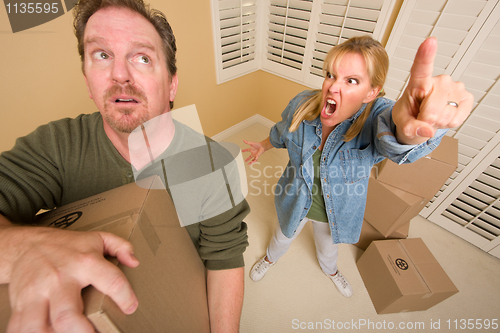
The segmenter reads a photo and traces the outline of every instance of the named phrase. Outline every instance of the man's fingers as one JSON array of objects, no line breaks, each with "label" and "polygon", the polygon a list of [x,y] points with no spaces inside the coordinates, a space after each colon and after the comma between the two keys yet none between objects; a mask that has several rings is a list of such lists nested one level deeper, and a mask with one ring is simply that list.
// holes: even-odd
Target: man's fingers
[{"label": "man's fingers", "polygon": [[103,232],[99,232],[100,235],[103,241],[104,246],[103,251],[105,255],[110,255],[116,257],[119,261],[121,263],[129,267],[136,267],[140,264],[133,252],[133,247],[131,243],[122,238],[110,233]]},{"label": "man's fingers", "polygon": [[59,288],[51,293],[50,300],[50,317],[52,326],[55,332],[82,333],[91,333],[95,331],[93,326],[82,313],[83,313],[83,302],[81,296],[81,289],[77,281],[67,281]]},{"label": "man's fingers", "polygon": [[92,281],[92,285],[98,290],[104,294],[108,295],[118,306],[124,314],[131,314],[138,308],[138,300],[129,282],[121,270],[116,266],[110,262],[102,258],[92,264],[91,270],[87,279]]},{"label": "man's fingers", "polygon": [[416,54],[411,71],[410,81],[407,86],[411,89],[416,89],[421,90],[420,97],[422,100],[432,87],[432,77],[434,64],[434,60],[437,50],[437,40],[433,36],[425,40],[420,46]]},{"label": "man's fingers", "polygon": [[7,333],[29,333],[33,332],[48,333],[52,332],[48,320],[48,303],[46,299],[38,299],[27,303],[25,307],[19,308],[16,305],[13,310],[9,324],[7,329]]}]

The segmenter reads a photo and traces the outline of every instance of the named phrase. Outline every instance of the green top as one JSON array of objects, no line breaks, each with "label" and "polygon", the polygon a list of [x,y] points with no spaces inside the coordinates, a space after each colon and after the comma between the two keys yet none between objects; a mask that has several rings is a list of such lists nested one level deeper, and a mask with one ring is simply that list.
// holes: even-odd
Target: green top
[{"label": "green top", "polygon": [[[101,114],[97,113],[81,115],[73,119],[66,118],[41,126],[30,134],[17,140],[13,149],[0,154],[0,213],[15,223],[31,223],[39,209],[52,209],[133,182],[134,176],[131,164],[122,157],[104,132]],[[249,212],[249,204],[244,200],[224,213],[186,227],[201,258],[207,268],[213,270],[236,268],[244,266],[243,253],[248,245],[247,226],[242,220]],[[175,136],[170,146],[174,148],[184,143],[190,129],[176,125]]]},{"label": "green top", "polygon": [[325,204],[323,196],[320,175],[320,162],[322,150],[317,149],[312,157],[313,159],[314,179],[312,193],[312,204],[306,216],[308,218],[316,221],[323,222],[328,222],[328,218],[326,212]]}]

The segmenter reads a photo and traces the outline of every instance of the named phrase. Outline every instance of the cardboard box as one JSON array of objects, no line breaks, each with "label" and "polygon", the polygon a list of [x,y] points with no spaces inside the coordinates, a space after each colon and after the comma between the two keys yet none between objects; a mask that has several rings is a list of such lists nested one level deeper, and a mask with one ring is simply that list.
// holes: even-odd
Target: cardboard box
[{"label": "cardboard box", "polygon": [[[134,247],[134,253],[140,262],[139,266],[133,269],[120,265],[114,257],[109,260],[119,266],[128,278],[139,300],[139,306],[135,313],[128,316],[123,314],[111,299],[90,286],[82,291],[86,315],[99,332],[210,332],[206,288],[205,269],[186,229],[180,226],[173,204],[166,190],[153,189],[161,187],[161,180],[157,177],[151,177],[142,181],[141,187],[134,183],[76,202],[41,215],[40,220],[42,224],[73,230],[88,231],[100,230],[114,233],[130,241]],[[0,287],[0,301],[2,312],[7,311],[0,319],[0,331],[6,327],[10,312],[8,301],[7,285]]]},{"label": "cardboard box", "polygon": [[400,228],[392,233],[387,237],[383,235],[367,221],[364,219],[360,237],[358,243],[354,244],[357,247],[364,250],[370,245],[372,241],[378,240],[393,239],[406,239],[408,236],[410,224],[409,222],[400,227]]},{"label": "cardboard box", "polygon": [[376,179],[382,182],[418,196],[431,200],[434,196],[442,187],[458,166],[458,140],[447,136],[444,136],[440,144],[432,153],[425,157],[418,160],[414,163],[399,165],[387,159],[374,166],[376,173]]},{"label": "cardboard box", "polygon": [[369,222],[372,226],[386,238],[407,223],[421,211],[425,206],[428,200],[390,185],[383,183],[370,176],[369,182],[364,219]]},{"label": "cardboard box", "polygon": [[393,240],[373,241],[357,262],[358,269],[377,313],[382,314],[426,310],[450,297],[459,291],[424,243],[419,237],[413,239]]}]

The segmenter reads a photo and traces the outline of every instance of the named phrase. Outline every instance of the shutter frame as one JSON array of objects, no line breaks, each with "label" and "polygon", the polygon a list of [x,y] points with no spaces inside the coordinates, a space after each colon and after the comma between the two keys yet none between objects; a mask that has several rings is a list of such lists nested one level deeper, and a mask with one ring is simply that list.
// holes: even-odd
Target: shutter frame
[{"label": "shutter frame", "polygon": [[[211,0],[214,44],[217,78],[219,84],[260,69],[315,89],[321,87],[323,79],[321,54],[327,52],[335,43],[331,45],[321,43],[321,36],[326,30],[339,29],[332,25],[323,25],[319,22],[326,17],[322,12],[323,7],[337,8],[338,12],[336,17],[331,16],[331,19],[342,21],[342,41],[355,35],[372,34],[374,38],[380,40],[387,27],[396,0]],[[230,38],[237,39],[238,24],[230,24],[239,20],[233,14],[238,11],[234,8],[227,12],[221,13],[227,7],[235,6],[240,3],[255,3],[256,11],[255,45],[248,46],[248,58],[252,59],[245,63],[238,61],[239,50],[234,40],[226,45],[222,43],[222,38]]]},{"label": "shutter frame", "polygon": [[212,20],[212,26],[213,34],[217,84],[223,83],[258,70],[260,66],[258,57],[259,51],[258,39],[259,31],[259,4],[260,0],[211,0]]}]

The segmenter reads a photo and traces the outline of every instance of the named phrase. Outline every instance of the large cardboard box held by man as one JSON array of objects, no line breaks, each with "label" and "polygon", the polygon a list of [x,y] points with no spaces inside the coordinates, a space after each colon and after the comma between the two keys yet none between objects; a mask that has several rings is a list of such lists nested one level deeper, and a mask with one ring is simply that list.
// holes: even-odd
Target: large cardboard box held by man
[{"label": "large cardboard box held by man", "polygon": [[410,239],[373,241],[357,262],[357,266],[376,311],[379,314],[426,310],[458,292],[456,287],[424,243],[419,237]]},{"label": "large cardboard box held by man", "polygon": [[[180,226],[175,209],[166,189],[157,189],[163,187],[158,177],[152,177],[141,181],[141,187],[134,183],[64,206],[40,216],[41,225],[80,231],[104,231],[111,232],[130,241],[134,247],[134,253],[140,262],[138,268],[130,268],[120,265],[116,259],[109,259],[123,271],[130,282],[139,300],[139,306],[135,313],[128,316],[123,314],[111,299],[90,286],[82,291],[86,315],[99,332],[209,332],[209,322],[206,289],[205,269],[186,229]],[[5,330],[10,311],[8,304],[7,284],[0,287],[0,307],[3,313],[0,317],[0,332]]]}]

